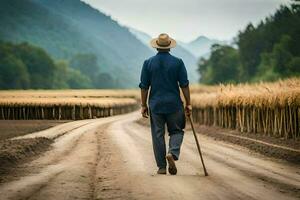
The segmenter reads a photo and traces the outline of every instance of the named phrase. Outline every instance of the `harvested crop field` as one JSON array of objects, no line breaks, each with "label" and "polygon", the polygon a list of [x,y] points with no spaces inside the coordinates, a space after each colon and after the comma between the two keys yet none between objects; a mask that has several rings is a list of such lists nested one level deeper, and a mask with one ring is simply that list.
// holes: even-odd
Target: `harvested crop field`
[{"label": "harvested crop field", "polygon": [[70,121],[62,120],[61,121],[55,120],[0,120],[0,140],[7,139],[15,137],[20,136],[39,131],[64,123],[68,122]]},{"label": "harvested crop field", "polygon": [[72,120],[89,119],[105,117],[121,114],[133,111],[137,108],[138,103],[137,90],[100,90],[29,90],[23,91],[25,90],[0,91],[0,119],[3,120]]},{"label": "harvested crop field", "polygon": [[11,139],[11,138],[23,136],[31,133],[41,131],[70,121],[46,120],[0,120],[0,176],[0,182],[7,181],[7,175],[11,172],[17,173],[19,170],[17,166],[22,163],[26,163],[38,157],[42,153],[49,149],[53,140],[43,137],[20,139]]},{"label": "harvested crop field", "polygon": [[8,140],[10,139],[2,140],[0,142],[0,161],[1,159],[0,166],[0,183],[6,180],[9,173],[16,173],[16,168],[18,164],[25,163],[30,161],[36,158],[40,153],[44,152],[49,149],[51,144],[53,140],[47,138],[41,137],[39,138],[30,138],[24,139]]}]

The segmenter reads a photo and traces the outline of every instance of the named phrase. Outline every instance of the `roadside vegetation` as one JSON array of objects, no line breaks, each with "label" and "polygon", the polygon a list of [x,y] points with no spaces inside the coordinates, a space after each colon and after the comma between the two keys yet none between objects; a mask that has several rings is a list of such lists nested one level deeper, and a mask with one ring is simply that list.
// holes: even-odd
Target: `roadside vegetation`
[{"label": "roadside vegetation", "polygon": [[274,81],[281,78],[296,77],[300,77],[300,25],[300,7],[299,2],[295,1],[291,5],[281,6],[275,13],[259,23],[258,25],[248,24],[246,28],[238,33],[233,46],[225,45],[213,45],[211,48],[211,56],[207,59],[204,58],[199,61],[198,69],[201,76],[200,82],[207,84],[230,83],[250,82],[269,81]]},{"label": "roadside vegetation", "polygon": [[69,60],[55,60],[43,49],[28,43],[13,44],[13,43],[0,41],[0,68],[1,72],[0,77],[0,89],[66,89],[70,88],[74,89],[95,88],[101,88],[114,87],[111,82],[111,78],[109,74],[101,73],[96,56],[92,54],[76,54]]}]

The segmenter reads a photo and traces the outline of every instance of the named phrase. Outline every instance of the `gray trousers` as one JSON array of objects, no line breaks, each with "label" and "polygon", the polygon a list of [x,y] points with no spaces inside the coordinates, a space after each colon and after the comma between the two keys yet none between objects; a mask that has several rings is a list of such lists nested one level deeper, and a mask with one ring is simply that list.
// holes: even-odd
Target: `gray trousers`
[{"label": "gray trousers", "polygon": [[165,132],[165,125],[167,125],[167,129],[169,134],[169,146],[168,153],[172,153],[174,160],[178,160],[180,152],[180,148],[183,140],[184,131],[183,130],[185,127],[185,115],[183,107],[175,113],[167,114],[156,114],[151,112],[150,115],[151,128],[153,148],[156,162],[159,168],[165,168],[167,165],[165,157],[166,155]]}]

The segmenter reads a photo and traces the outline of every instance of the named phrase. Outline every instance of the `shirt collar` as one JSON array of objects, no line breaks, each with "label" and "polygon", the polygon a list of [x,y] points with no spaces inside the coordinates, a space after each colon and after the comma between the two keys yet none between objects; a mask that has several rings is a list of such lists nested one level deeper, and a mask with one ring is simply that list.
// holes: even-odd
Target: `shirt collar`
[{"label": "shirt collar", "polygon": [[161,55],[170,54],[169,52],[157,52],[157,55]]}]

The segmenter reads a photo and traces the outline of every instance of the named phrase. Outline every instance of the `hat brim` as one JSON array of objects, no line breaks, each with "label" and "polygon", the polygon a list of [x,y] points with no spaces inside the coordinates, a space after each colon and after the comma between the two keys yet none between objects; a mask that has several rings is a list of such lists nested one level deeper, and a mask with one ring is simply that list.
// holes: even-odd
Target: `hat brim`
[{"label": "hat brim", "polygon": [[155,38],[150,41],[150,45],[154,48],[159,49],[168,49],[176,47],[176,41],[174,39],[170,38],[169,38],[171,42],[168,46],[159,46],[157,43],[158,38]]}]

